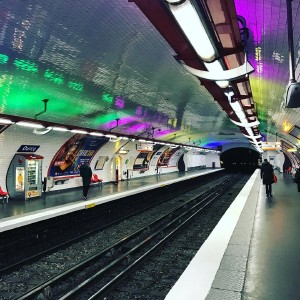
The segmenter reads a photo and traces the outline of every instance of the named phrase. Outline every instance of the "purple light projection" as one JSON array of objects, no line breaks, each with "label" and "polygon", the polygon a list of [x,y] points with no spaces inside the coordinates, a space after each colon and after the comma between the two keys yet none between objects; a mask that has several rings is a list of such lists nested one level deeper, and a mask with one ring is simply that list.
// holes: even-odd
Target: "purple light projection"
[{"label": "purple light projection", "polygon": [[138,124],[132,125],[132,126],[126,129],[126,133],[131,134],[135,134],[142,131],[146,131],[146,129],[150,127],[150,125],[146,123],[140,123]]},{"label": "purple light projection", "polygon": [[120,108],[118,109],[123,109],[125,105],[125,98],[126,97],[122,98],[119,96],[117,96],[115,100],[115,107]]},{"label": "purple light projection", "polygon": [[[129,117],[120,118],[118,122],[118,126],[122,126],[127,125],[131,123],[139,121],[140,120],[136,117],[132,116],[127,116]],[[116,120],[111,120],[103,125],[103,129],[105,130],[108,130],[116,126]]]},{"label": "purple light projection", "polygon": [[[243,0],[235,0],[236,13],[246,19],[246,25],[249,29],[250,36],[248,41],[249,49],[249,61],[255,69],[255,76],[263,77],[263,79],[275,81],[279,74],[287,73],[287,57],[287,53],[278,53],[278,49],[276,52],[276,42],[284,38],[285,31],[284,31],[286,16],[286,11],[283,7],[280,0],[272,0],[272,7],[268,7],[263,1]],[[283,49],[277,47],[281,51]],[[270,41],[267,44],[266,41]]]},{"label": "purple light projection", "polygon": [[137,106],[135,113],[135,115],[139,116],[140,118],[142,116],[143,110],[142,106]]}]

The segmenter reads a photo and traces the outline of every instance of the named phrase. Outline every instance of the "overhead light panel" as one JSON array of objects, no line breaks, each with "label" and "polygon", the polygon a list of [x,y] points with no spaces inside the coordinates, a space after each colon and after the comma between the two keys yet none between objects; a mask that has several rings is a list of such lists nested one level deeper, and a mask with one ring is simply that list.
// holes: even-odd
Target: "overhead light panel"
[{"label": "overhead light panel", "polygon": [[69,131],[69,129],[61,127],[52,127],[52,130],[56,131],[65,132]]},{"label": "overhead light panel", "polygon": [[40,124],[36,123],[26,122],[24,121],[20,121],[16,123],[17,125],[25,127],[36,128],[44,128],[44,126]]},{"label": "overhead light panel", "polygon": [[73,129],[72,128],[71,132],[76,133],[83,134],[87,134],[88,132],[83,130]]},{"label": "overhead light panel", "polygon": [[215,59],[216,54],[208,35],[204,27],[200,18],[190,0],[182,1],[167,0],[171,11],[176,20],[182,29],[195,50],[200,57],[203,61],[210,62]]},{"label": "overhead light panel", "polygon": [[93,136],[104,136],[104,134],[97,132],[90,132],[89,134]]},{"label": "overhead light panel", "polygon": [[1,118],[0,118],[0,124],[12,124],[15,123],[10,120]]}]

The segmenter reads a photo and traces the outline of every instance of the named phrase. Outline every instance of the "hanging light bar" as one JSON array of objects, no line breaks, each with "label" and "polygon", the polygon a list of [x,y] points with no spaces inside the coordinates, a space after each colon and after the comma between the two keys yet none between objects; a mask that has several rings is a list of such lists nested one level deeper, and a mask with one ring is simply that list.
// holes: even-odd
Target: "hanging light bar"
[{"label": "hanging light bar", "polygon": [[36,123],[32,123],[23,121],[20,121],[16,123],[17,125],[25,127],[36,128],[44,128],[44,126],[40,124]]},{"label": "hanging light bar", "polygon": [[15,123],[11,121],[11,120],[0,118],[0,123],[3,124],[12,124]]},{"label": "hanging light bar", "polygon": [[83,134],[87,134],[88,132],[83,130],[73,129],[72,128],[71,132],[76,133]]},{"label": "hanging light bar", "polygon": [[191,2],[188,0],[184,1],[180,0],[166,0],[169,4],[170,9],[173,15],[180,26],[191,43],[196,52],[200,56],[203,61],[210,62],[214,60],[216,56],[216,54],[208,35],[199,16]]}]

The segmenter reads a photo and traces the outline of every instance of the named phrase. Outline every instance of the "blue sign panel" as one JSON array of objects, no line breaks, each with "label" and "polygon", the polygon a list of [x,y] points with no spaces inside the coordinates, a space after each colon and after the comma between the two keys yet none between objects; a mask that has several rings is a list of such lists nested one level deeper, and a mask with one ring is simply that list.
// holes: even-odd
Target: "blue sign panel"
[{"label": "blue sign panel", "polygon": [[37,151],[37,149],[41,146],[37,145],[21,145],[17,151],[18,152],[33,152]]}]

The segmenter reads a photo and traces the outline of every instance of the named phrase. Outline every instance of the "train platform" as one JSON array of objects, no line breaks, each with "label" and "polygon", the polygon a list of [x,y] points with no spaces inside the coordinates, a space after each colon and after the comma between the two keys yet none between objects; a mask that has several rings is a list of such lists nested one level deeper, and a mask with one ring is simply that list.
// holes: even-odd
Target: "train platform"
[{"label": "train platform", "polygon": [[300,241],[299,231],[300,225],[300,195],[297,191],[297,186],[293,181],[292,175],[276,173],[279,182],[273,185],[273,197],[266,197],[265,187],[260,180],[260,170],[256,170],[220,221],[166,297],[165,300],[241,300],[279,300],[286,299],[293,300],[300,299],[299,283],[300,271],[300,257],[299,253]]},{"label": "train platform", "polygon": [[98,184],[90,188],[87,201],[83,201],[82,187],[65,191],[45,193],[41,198],[33,198],[26,201],[9,199],[8,203],[3,202],[0,211],[0,232],[2,232],[44,220],[70,213],[76,211],[88,208],[135,194],[140,193],[178,182],[216,172],[223,170],[222,168],[204,169],[186,172],[175,172],[131,179],[127,181],[119,181],[118,184],[108,183],[103,184],[102,186]]}]

